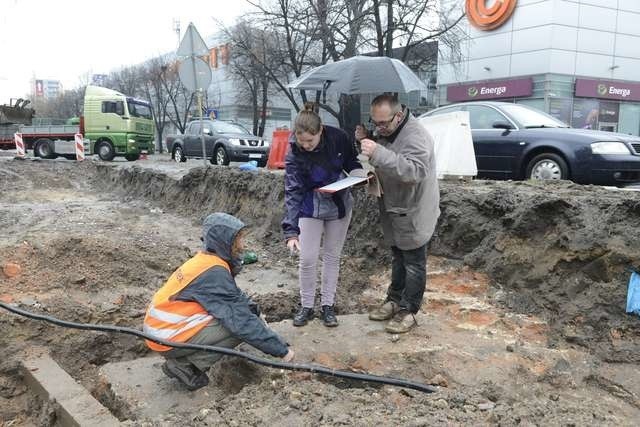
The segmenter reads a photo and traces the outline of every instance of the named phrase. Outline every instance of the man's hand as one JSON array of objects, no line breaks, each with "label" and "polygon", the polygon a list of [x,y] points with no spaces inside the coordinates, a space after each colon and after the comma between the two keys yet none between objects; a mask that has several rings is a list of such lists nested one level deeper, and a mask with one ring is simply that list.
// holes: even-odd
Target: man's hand
[{"label": "man's hand", "polygon": [[287,240],[286,244],[290,252],[293,254],[300,251],[300,247],[298,238],[294,237]]},{"label": "man's hand", "polygon": [[287,363],[291,362],[294,358],[295,354],[293,350],[290,348],[289,347],[288,352],[282,359],[283,362]]},{"label": "man's hand", "polygon": [[362,154],[368,157],[372,157],[372,156],[375,151],[377,147],[377,143],[370,139],[363,139],[361,142],[361,150]]}]

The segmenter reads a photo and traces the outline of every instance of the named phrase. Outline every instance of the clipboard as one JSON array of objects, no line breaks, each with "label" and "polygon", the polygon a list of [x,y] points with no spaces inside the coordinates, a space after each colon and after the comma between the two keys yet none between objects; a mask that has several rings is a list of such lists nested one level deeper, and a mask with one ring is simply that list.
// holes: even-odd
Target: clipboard
[{"label": "clipboard", "polygon": [[353,186],[354,185],[367,181],[369,177],[347,177],[333,183],[319,188],[315,190],[323,193],[333,193]]}]

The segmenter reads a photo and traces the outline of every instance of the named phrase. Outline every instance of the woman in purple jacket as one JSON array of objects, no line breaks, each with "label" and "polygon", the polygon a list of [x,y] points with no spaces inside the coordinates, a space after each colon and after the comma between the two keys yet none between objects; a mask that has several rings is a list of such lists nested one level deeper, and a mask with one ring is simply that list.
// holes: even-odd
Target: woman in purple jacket
[{"label": "woman in purple jacket", "polygon": [[352,213],[353,197],[348,189],[329,194],[316,191],[320,187],[333,183],[347,176],[366,176],[358,159],[354,144],[344,131],[322,124],[313,104],[305,104],[304,110],[299,113],[295,120],[294,131],[290,139],[290,149],[285,160],[285,217],[282,223],[286,243],[290,251],[300,251],[299,277],[301,306],[293,321],[294,326],[304,326],[314,315],[314,304],[316,288],[317,262],[319,257],[321,238],[323,243],[321,302],[321,317],[325,326],[332,327],[339,325],[333,308],[339,272],[339,261]]}]

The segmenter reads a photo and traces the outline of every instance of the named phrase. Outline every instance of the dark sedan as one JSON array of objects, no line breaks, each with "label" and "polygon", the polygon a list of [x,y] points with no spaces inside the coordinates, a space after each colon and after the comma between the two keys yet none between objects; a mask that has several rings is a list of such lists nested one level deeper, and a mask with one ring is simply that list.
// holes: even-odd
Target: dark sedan
[{"label": "dark sedan", "polygon": [[473,102],[449,105],[425,113],[421,117],[430,116],[458,111],[468,111],[479,178],[495,179],[565,179],[584,184],[619,185],[640,181],[640,138],[631,135],[571,128],[546,113],[520,104],[497,102]]}]

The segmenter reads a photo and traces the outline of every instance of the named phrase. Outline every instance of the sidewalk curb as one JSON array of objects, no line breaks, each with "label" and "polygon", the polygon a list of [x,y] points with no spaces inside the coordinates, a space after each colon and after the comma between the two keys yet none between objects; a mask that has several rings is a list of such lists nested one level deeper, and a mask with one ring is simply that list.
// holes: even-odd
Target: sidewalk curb
[{"label": "sidewalk curb", "polygon": [[103,406],[83,387],[79,384],[52,359],[47,354],[37,358],[23,361],[22,368],[26,384],[44,400],[57,403],[56,411],[59,423],[63,426],[120,426],[118,419],[111,414],[108,409]]}]

